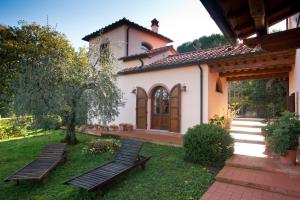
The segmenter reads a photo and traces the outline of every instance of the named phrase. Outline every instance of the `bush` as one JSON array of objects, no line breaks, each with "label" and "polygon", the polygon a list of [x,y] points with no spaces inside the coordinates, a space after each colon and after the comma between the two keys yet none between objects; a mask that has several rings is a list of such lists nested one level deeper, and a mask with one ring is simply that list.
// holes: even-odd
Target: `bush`
[{"label": "bush", "polygon": [[89,143],[88,147],[83,149],[85,152],[93,154],[97,154],[107,152],[115,153],[120,146],[120,143],[115,139],[98,139]]},{"label": "bush", "polygon": [[32,127],[34,129],[54,130],[59,129],[62,125],[62,120],[60,116],[54,115],[45,115],[47,116],[40,117],[35,119],[33,124]]},{"label": "bush", "polygon": [[187,132],[184,136],[184,144],[185,158],[186,160],[201,164],[215,166],[219,166],[223,165],[226,159],[233,155],[234,147],[234,143],[232,138],[226,129],[216,125],[212,124],[203,124],[201,125],[197,125],[192,128],[189,128]]},{"label": "bush", "polygon": [[298,145],[298,139],[300,132],[300,122],[295,114],[290,112],[283,112],[278,120],[277,124],[270,135],[267,135],[267,142],[271,144],[271,148],[273,152],[278,153],[283,156],[287,156],[287,150],[296,150],[296,149]]},{"label": "bush", "polygon": [[27,129],[31,125],[32,121],[32,117],[14,117],[10,118],[0,119],[0,139],[7,139],[12,137],[16,137],[25,136]]}]

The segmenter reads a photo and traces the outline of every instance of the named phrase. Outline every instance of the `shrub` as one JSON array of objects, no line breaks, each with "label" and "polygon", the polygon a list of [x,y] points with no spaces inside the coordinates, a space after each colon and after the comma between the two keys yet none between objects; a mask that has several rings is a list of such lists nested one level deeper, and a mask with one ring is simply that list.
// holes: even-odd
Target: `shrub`
[{"label": "shrub", "polygon": [[59,129],[62,125],[62,120],[60,116],[54,115],[48,115],[38,118],[35,119],[33,124],[32,127],[33,129],[37,129],[52,130]]},{"label": "shrub", "polygon": [[219,126],[212,124],[203,124],[201,125],[197,125],[192,128],[189,128],[187,132],[184,136],[184,143],[185,159],[193,162],[206,165],[219,166],[223,165],[226,159],[230,157],[233,153],[234,149],[234,145],[233,140],[227,130]]},{"label": "shrub", "polygon": [[283,112],[277,123],[277,124],[273,130],[272,134],[267,136],[267,142],[271,144],[271,148],[275,153],[279,153],[280,155],[285,156],[287,155],[287,150],[294,150],[297,148],[298,144],[298,139],[300,132],[300,122],[295,114],[290,112]]},{"label": "shrub", "polygon": [[12,137],[16,137],[25,136],[27,128],[30,127],[30,126],[32,122],[32,117],[14,117],[10,118],[0,119],[0,139],[7,139]]},{"label": "shrub", "polygon": [[93,154],[97,154],[106,152],[110,152],[112,153],[116,152],[119,147],[120,147],[120,143],[115,139],[98,139],[89,143],[88,147],[84,149],[85,152]]}]

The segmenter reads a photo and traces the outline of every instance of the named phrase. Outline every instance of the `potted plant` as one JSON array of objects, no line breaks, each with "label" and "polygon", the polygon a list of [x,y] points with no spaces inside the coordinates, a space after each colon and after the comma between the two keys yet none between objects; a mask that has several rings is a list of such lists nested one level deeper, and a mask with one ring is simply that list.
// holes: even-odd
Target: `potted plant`
[{"label": "potted plant", "polygon": [[224,123],[224,128],[229,129],[231,128],[232,120],[232,119],[236,117],[239,112],[240,108],[239,110],[239,106],[238,103],[233,103],[229,104],[227,112],[227,116]]},{"label": "potted plant", "polygon": [[122,131],[127,131],[127,127],[125,123],[120,123],[119,126],[119,130]]},{"label": "potted plant", "polygon": [[109,131],[117,131],[119,128],[119,126],[117,125],[110,125],[109,127]]},{"label": "potted plant", "polygon": [[133,125],[131,124],[126,124],[127,131],[132,131],[133,129]]},{"label": "potted plant", "polygon": [[271,148],[275,153],[279,153],[280,155],[280,160],[283,164],[294,165],[296,162],[296,152],[298,145],[298,138],[300,131],[300,122],[297,118],[294,113],[288,112],[283,112],[280,118],[279,119],[276,127],[270,136],[267,137],[268,142],[271,144]]}]

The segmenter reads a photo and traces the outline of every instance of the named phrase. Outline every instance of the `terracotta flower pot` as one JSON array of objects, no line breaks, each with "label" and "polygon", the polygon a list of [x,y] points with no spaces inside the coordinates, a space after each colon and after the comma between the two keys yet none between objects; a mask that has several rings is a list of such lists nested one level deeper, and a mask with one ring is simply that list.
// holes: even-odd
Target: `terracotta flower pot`
[{"label": "terracotta flower pot", "polygon": [[285,156],[280,156],[280,160],[282,164],[289,165],[295,165],[296,163],[296,151],[294,150],[288,150],[287,152],[289,153]]},{"label": "terracotta flower pot", "polygon": [[271,153],[271,144],[269,144],[266,140],[265,143],[265,149],[264,154],[266,155],[270,155]]},{"label": "terracotta flower pot", "polygon": [[127,131],[132,131],[133,129],[133,125],[129,124],[127,124]]}]

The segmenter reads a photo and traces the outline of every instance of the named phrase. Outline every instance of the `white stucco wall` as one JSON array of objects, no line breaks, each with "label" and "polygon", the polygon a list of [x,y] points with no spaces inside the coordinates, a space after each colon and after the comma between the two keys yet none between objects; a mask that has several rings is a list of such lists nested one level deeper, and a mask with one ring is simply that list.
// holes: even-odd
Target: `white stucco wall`
[{"label": "white stucco wall", "polygon": [[290,94],[294,92],[295,92],[295,103],[296,101],[295,109],[297,114],[300,114],[300,100],[299,96],[300,92],[300,49],[297,49],[296,52],[295,61],[295,65],[294,65],[292,70],[289,75],[289,92]]},{"label": "white stucco wall", "polygon": [[[188,128],[200,123],[200,81],[199,68],[196,66],[191,66],[189,67],[185,67],[167,70],[163,70],[144,73],[135,74],[127,75],[123,75],[118,77],[118,84],[121,89],[124,93],[124,98],[126,102],[124,107],[120,108],[120,114],[118,118],[113,123],[117,124],[122,123],[132,123],[135,127],[136,121],[136,95],[131,92],[138,86],[144,88],[148,95],[148,114],[147,118],[148,122],[148,129],[150,129],[151,103],[149,96],[151,90],[156,86],[161,85],[165,87],[170,91],[172,87],[179,83],[183,85],[184,83],[187,87],[187,92],[182,92],[181,117],[181,133],[185,133]],[[203,88],[207,88],[206,84]]]},{"label": "white stucco wall", "polygon": [[[96,53],[95,55],[96,49],[98,50],[101,44],[107,42],[105,41],[109,41],[111,50],[113,53],[116,59],[117,59],[126,55],[126,26],[122,26],[103,34],[100,36],[94,38],[89,41],[90,60],[93,64],[95,60],[97,55]],[[122,65],[122,61],[117,61],[117,65],[120,69]]]},{"label": "white stucco wall", "polygon": [[[300,49],[297,49],[296,52],[295,60],[295,64],[292,69],[292,70],[289,74],[289,94],[291,94],[295,92],[295,110],[297,114],[300,114],[300,100],[299,96],[300,92]],[[289,29],[298,27],[297,26],[296,19],[297,15],[294,15],[288,19],[288,25]]]},{"label": "white stucco wall", "polygon": [[141,44],[142,42],[146,42],[150,44],[153,48],[157,48],[162,47],[168,45],[166,44],[168,43],[163,40],[146,33],[145,33],[133,28],[129,29],[129,51],[128,53],[129,55],[141,53],[145,51],[141,48]]}]

